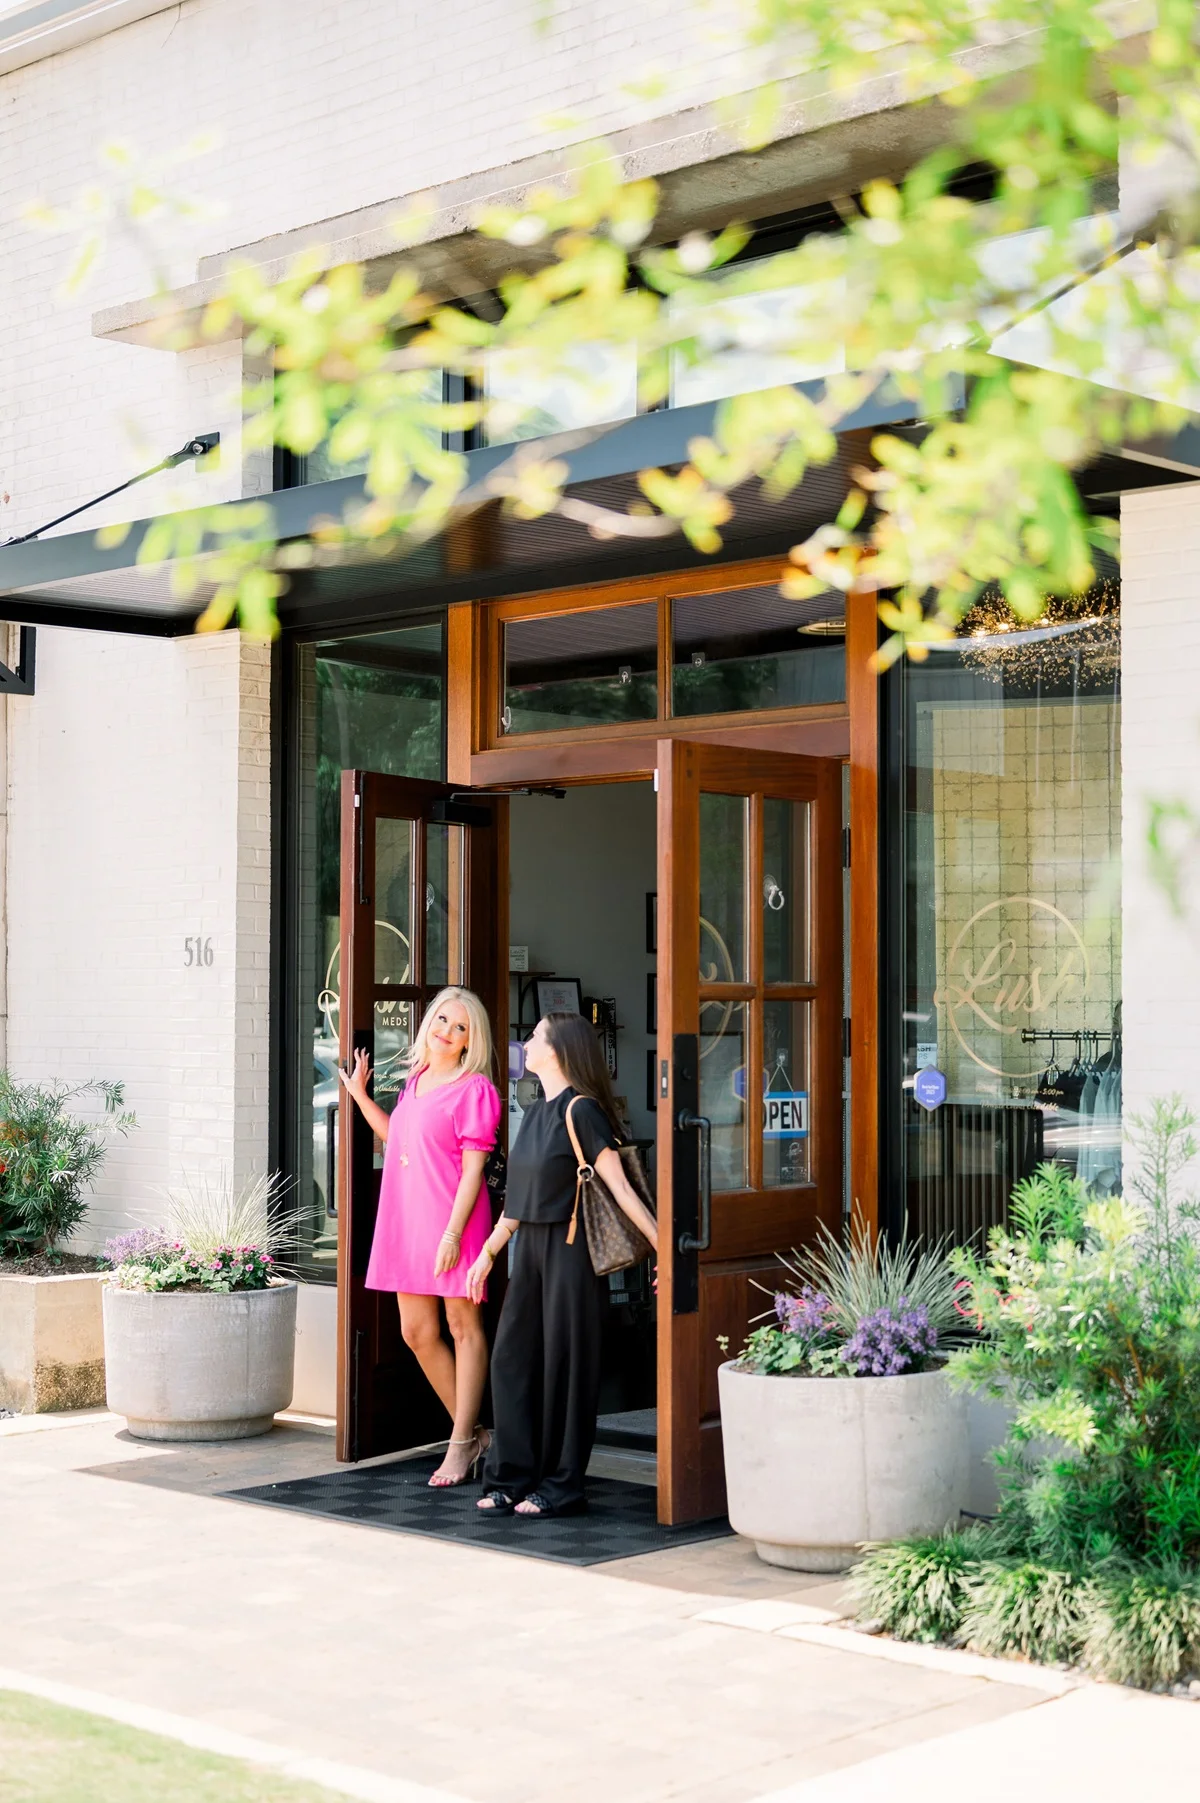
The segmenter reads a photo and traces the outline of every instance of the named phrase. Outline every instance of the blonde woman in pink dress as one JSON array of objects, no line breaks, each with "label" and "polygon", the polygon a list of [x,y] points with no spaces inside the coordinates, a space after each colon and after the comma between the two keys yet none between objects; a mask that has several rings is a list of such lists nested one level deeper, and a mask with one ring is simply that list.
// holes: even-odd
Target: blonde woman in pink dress
[{"label": "blonde woman in pink dress", "polygon": [[[501,1111],[500,1097],[488,1074],[493,1060],[490,1026],[483,1004],[473,992],[455,986],[441,991],[427,1010],[407,1058],[408,1080],[390,1116],[367,1093],[372,1071],[368,1054],[358,1051],[352,1072],[340,1078],[385,1148],[378,1212],[365,1286],[397,1293],[402,1335],[453,1420],[445,1460],[430,1480],[431,1487],[452,1487],[464,1482],[488,1447],[491,1435],[477,1423],[487,1374],[488,1353],[479,1304],[468,1295],[468,1273],[491,1231],[492,1219],[482,1172],[495,1143]],[[443,1304],[455,1351],[442,1338],[440,1311]]]}]

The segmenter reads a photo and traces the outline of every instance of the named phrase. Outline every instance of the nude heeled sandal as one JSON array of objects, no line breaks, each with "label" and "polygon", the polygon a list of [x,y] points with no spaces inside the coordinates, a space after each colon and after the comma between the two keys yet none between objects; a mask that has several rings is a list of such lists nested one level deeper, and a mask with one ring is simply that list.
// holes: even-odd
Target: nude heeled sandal
[{"label": "nude heeled sandal", "polygon": [[433,1474],[428,1481],[427,1487],[438,1489],[458,1487],[465,1483],[476,1479],[479,1465],[487,1450],[490,1440],[485,1444],[480,1441],[480,1428],[476,1430],[468,1439],[450,1439],[447,1446],[473,1445],[476,1449],[475,1456],[465,1472],[457,1478],[439,1478],[437,1473]]}]

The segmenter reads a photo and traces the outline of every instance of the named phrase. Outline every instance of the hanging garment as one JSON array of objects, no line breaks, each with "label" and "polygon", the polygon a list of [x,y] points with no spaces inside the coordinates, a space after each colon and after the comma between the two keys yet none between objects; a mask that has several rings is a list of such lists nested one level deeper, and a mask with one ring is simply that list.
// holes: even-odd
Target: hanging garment
[{"label": "hanging garment", "polygon": [[1094,1187],[1097,1164],[1096,1127],[1095,1111],[1103,1080],[1094,1068],[1088,1071],[1081,1091],[1079,1108],[1078,1144],[1079,1148],[1076,1173],[1080,1180]]}]

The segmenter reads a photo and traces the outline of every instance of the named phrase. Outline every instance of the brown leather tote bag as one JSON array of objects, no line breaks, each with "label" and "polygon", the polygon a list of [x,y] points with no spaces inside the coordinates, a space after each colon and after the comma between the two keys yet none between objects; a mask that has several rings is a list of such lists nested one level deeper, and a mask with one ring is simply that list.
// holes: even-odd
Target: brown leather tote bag
[{"label": "brown leather tote bag", "polygon": [[[594,1168],[584,1158],[572,1117],[579,1096],[573,1098],[566,1112],[566,1125],[577,1160],[577,1182],[574,1207],[567,1235],[568,1245],[575,1241],[578,1219],[582,1213],[585,1235],[593,1268],[599,1277],[639,1264],[654,1253],[649,1241],[624,1212]],[[624,1145],[617,1148],[626,1178],[653,1217],[656,1213],[654,1195],[635,1146]]]}]

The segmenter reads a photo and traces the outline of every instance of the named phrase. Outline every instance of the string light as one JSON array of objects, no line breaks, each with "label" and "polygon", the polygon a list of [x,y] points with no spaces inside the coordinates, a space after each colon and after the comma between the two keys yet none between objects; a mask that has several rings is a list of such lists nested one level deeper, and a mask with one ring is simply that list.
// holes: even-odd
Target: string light
[{"label": "string light", "polygon": [[1114,683],[1120,672],[1120,581],[1106,577],[1082,595],[1049,598],[1043,615],[1034,623],[1018,621],[999,592],[985,592],[963,619],[957,637],[945,647],[960,652],[963,663],[995,682],[1018,688],[1073,682],[1088,688]]}]

